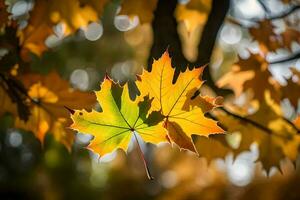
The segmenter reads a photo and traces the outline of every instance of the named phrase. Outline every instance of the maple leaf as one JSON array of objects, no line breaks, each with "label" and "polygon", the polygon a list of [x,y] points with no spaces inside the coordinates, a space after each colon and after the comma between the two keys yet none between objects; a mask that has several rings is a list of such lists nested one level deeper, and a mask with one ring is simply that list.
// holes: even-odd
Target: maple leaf
[{"label": "maple leaf", "polygon": [[[99,2],[99,3],[88,4],[83,4],[83,6],[79,0],[67,0],[63,1],[55,0],[50,3],[46,0],[35,1],[34,9],[31,12],[29,21],[27,27],[19,32],[21,43],[23,47],[22,56],[24,60],[29,60],[28,52],[31,52],[35,54],[40,56],[47,48],[45,41],[47,37],[54,33],[53,30],[53,26],[60,23],[64,30],[64,35],[68,35],[76,31],[80,28],[84,28],[91,22],[98,20],[98,15],[102,15],[99,12],[103,10],[103,7],[107,1],[103,1],[103,4]],[[99,6],[102,8],[96,7],[91,7],[94,6]]]},{"label": "maple leaf", "polygon": [[73,109],[79,108],[83,104],[90,108],[94,107],[95,101],[94,96],[89,93],[71,89],[68,82],[61,79],[57,73],[52,72],[45,76],[34,74],[26,74],[21,76],[20,78],[23,82],[26,88],[28,88],[28,94],[31,99],[30,106],[31,114],[26,122],[17,117],[15,121],[15,127],[33,132],[38,139],[43,143],[45,135],[48,131],[53,134],[55,139],[65,145],[70,150],[74,137],[72,131],[64,127],[70,126],[71,122],[69,119],[69,112],[63,107],[65,106]]},{"label": "maple leaf", "polygon": [[[160,59],[154,61],[151,72],[145,71],[143,73],[140,77],[140,81],[137,81],[138,88],[140,89],[142,96],[149,95],[153,100],[151,110],[160,111],[164,117],[164,125],[168,132],[169,138],[180,147],[196,152],[191,137],[193,134],[207,136],[213,133],[224,133],[223,129],[218,126],[216,121],[205,117],[204,113],[216,106],[212,105],[210,107],[203,103],[204,100],[208,104],[208,98],[205,98],[199,95],[194,96],[195,92],[199,90],[203,82],[200,78],[203,68],[188,70],[180,74],[175,84],[172,84],[174,73],[175,70],[171,67],[171,59],[169,56],[168,52],[165,52]],[[213,102],[213,98],[209,101]]]},{"label": "maple leaf", "polygon": [[[300,97],[299,93],[300,89],[300,72],[296,70],[298,69],[292,68],[291,70],[293,74],[293,75],[291,78],[287,79],[287,84],[286,86],[282,86],[281,90],[282,92],[282,99],[287,98],[288,98],[294,108],[297,108],[299,99]],[[298,79],[298,81],[294,81],[293,78],[293,76]]]},{"label": "maple leaf", "polygon": [[220,87],[225,87],[229,88],[233,90],[236,96],[240,96],[243,92],[250,91],[252,94],[254,99],[263,100],[265,96],[265,92],[268,91],[272,94],[271,95],[276,102],[279,102],[280,98],[279,91],[279,85],[272,77],[272,75],[268,69],[269,63],[259,54],[250,54],[250,57],[246,59],[239,58],[238,62],[235,63],[231,71],[226,74],[218,80],[217,85]]},{"label": "maple leaf", "polygon": [[274,26],[273,26],[271,21],[266,19],[263,20],[256,23],[258,23],[257,26],[256,26],[249,28],[249,32],[256,41],[258,41],[261,51],[265,54],[269,52],[275,52],[279,47],[280,49],[280,42],[278,37],[275,33],[273,29],[274,29]]},{"label": "maple leaf", "polygon": [[71,128],[82,133],[92,134],[94,138],[88,146],[87,148],[101,155],[104,155],[118,148],[122,149],[126,152],[131,137],[137,133],[141,136],[144,141],[153,143],[155,144],[166,141],[166,132],[161,123],[160,112],[153,112],[148,115],[152,100],[146,97],[141,101],[138,100],[132,101],[129,96],[128,88],[128,84],[126,83],[123,88],[116,84],[111,79],[106,78],[102,83],[100,91],[96,92],[97,99],[103,112],[94,111],[88,112],[84,110],[76,110],[74,114],[70,115],[73,121]]},{"label": "maple leaf", "polygon": [[175,11],[175,15],[178,21],[182,21],[185,25],[189,33],[192,32],[198,27],[205,24],[206,21],[211,8],[211,0],[191,0],[186,4],[178,4]]},{"label": "maple leaf", "polygon": [[119,15],[128,15],[129,17],[138,16],[140,21],[140,23],[150,23],[154,17],[153,12],[156,8],[157,2],[157,0],[138,0],[140,1],[132,0],[123,0],[121,4],[121,9]]}]

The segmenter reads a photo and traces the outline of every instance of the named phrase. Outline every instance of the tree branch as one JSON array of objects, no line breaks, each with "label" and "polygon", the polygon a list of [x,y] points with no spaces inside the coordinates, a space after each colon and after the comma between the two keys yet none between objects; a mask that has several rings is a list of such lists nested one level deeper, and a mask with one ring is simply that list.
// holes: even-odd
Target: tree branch
[{"label": "tree branch", "polygon": [[[195,66],[199,67],[205,65],[209,63],[212,55],[215,44],[219,30],[221,27],[225,19],[228,9],[229,11],[230,4],[230,0],[213,0],[212,3],[212,7],[206,23],[203,30],[201,39],[198,46],[198,55],[196,60],[193,64],[193,66]],[[226,95],[231,92],[228,91],[230,90],[219,89],[215,84],[212,78],[210,70],[210,66],[206,67],[203,73],[203,79],[206,80],[207,85],[208,85],[219,95]]]},{"label": "tree branch", "polygon": [[[257,122],[245,117],[239,115],[231,112],[224,108],[225,107],[220,107],[221,110],[225,112],[225,113],[234,117],[240,120],[250,124],[262,130],[266,133],[270,135],[278,136],[279,137],[284,137],[281,135],[279,135],[267,127],[264,126]],[[287,119],[283,117],[281,118],[284,120],[293,127],[293,129],[298,133],[296,134],[300,134],[300,130],[291,122]]]},{"label": "tree branch", "polygon": [[[275,16],[267,17],[264,19],[269,20],[274,20],[281,19],[285,17],[286,17],[294,12],[299,9],[300,9],[300,5],[297,5],[293,6],[289,9],[286,11]],[[232,17],[228,17],[225,19],[229,22],[239,26],[243,28],[249,28],[249,26],[247,26],[242,23],[236,19]],[[247,19],[243,18],[243,20],[247,20],[248,21],[256,24],[257,23],[263,19],[257,18]],[[261,2],[261,0],[258,1]],[[264,3],[263,5],[265,6]]]},{"label": "tree branch", "polygon": [[[227,12],[229,8],[230,0],[213,0],[212,4],[212,8],[207,21],[203,30],[202,36],[198,46],[198,57],[194,63],[190,63],[184,56],[182,52],[182,47],[181,42],[179,36],[177,32],[177,22],[174,16],[174,12],[176,8],[177,4],[177,0],[171,0],[167,1],[163,0],[159,0],[156,9],[154,13],[154,19],[152,23],[153,33],[153,44],[151,48],[150,53],[148,60],[148,70],[151,70],[152,63],[154,58],[159,58],[167,47],[172,58],[172,65],[176,68],[174,77],[173,82],[175,82],[180,72],[185,70],[187,66],[195,66],[200,67],[205,65],[209,63],[215,44],[216,39],[220,28],[224,21]],[[212,88],[218,95],[226,95],[233,92],[228,92],[231,90],[222,89],[218,88],[215,84],[211,76],[210,72],[209,67],[206,67],[203,74],[203,79],[206,80],[206,84]]]},{"label": "tree branch", "polygon": [[240,120],[248,123],[260,129],[269,134],[272,134],[273,133],[272,130],[252,120],[241,116],[236,114],[229,111],[223,107],[220,107],[221,110],[225,112],[225,113],[234,117]]},{"label": "tree branch", "polygon": [[269,8],[267,7],[263,1],[264,0],[258,0],[259,3],[263,9],[268,15],[270,12]]},{"label": "tree branch", "polygon": [[299,9],[300,9],[300,5],[296,5],[294,6],[293,6],[288,10],[284,12],[279,14],[280,15],[273,16],[268,18],[269,20],[273,20],[280,19],[286,17],[291,14],[295,11]]},{"label": "tree branch", "polygon": [[275,64],[291,61],[297,59],[299,59],[300,57],[300,51],[296,52],[296,53],[289,56],[285,58],[277,60],[272,61],[268,62],[271,64]]},{"label": "tree branch", "polygon": [[163,53],[167,48],[172,58],[172,66],[176,67],[176,73],[178,77],[179,72],[184,70],[189,63],[187,59],[184,56],[182,52],[182,47],[181,42],[179,36],[177,32],[177,22],[174,16],[174,14],[177,4],[177,0],[159,0],[156,9],[154,13],[154,19],[152,23],[153,35],[153,42],[148,59],[148,70],[150,71],[152,66],[153,58],[158,59]]}]

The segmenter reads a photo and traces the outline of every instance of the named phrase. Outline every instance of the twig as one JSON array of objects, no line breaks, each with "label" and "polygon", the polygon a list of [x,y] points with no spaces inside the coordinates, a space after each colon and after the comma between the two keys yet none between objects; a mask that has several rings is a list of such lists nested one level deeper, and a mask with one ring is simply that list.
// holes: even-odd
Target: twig
[{"label": "twig", "polygon": [[270,12],[269,8],[268,8],[262,0],[258,0],[259,3],[266,13],[269,14]]},{"label": "twig", "polygon": [[280,15],[273,16],[268,18],[268,20],[273,20],[280,19],[286,17],[291,14],[295,11],[299,9],[300,9],[300,5],[296,5],[294,6],[293,6],[288,10],[285,12],[278,14]]},{"label": "twig", "polygon": [[273,132],[272,130],[252,120],[241,116],[236,114],[229,111],[223,107],[220,107],[221,110],[225,112],[225,113],[234,117],[250,124],[260,129],[269,134],[272,134]]},{"label": "twig", "polygon": [[[280,137],[285,137],[282,135],[280,135],[274,132],[270,129],[269,128],[262,125],[258,123],[257,122],[239,115],[231,112],[224,108],[225,107],[220,107],[221,110],[225,112],[225,113],[234,117],[240,120],[250,124],[262,130],[269,135],[272,135]],[[281,118],[286,121],[288,124],[292,126],[295,131],[297,131],[297,134],[300,134],[300,130],[290,121],[287,119],[283,117]]]},{"label": "twig", "polygon": [[283,117],[282,118],[283,120],[292,126],[295,131],[297,131],[298,134],[300,134],[300,130],[298,129],[294,123],[287,119]]},{"label": "twig", "polygon": [[269,62],[269,64],[275,64],[291,61],[297,59],[299,59],[300,57],[300,51],[296,52],[296,53],[291,55],[287,57],[282,59],[276,60]]},{"label": "twig", "polygon": [[[268,17],[264,18],[264,20],[274,20],[281,19],[285,17],[286,17],[299,9],[300,9],[300,5],[295,5],[288,10],[275,16]],[[239,26],[243,28],[250,28],[239,21],[232,17],[227,16],[226,19],[229,22]],[[248,18],[244,18],[241,20],[246,20],[252,23],[257,23],[262,20],[262,19],[258,18],[246,19]],[[260,3],[260,0],[259,1]]]},{"label": "twig", "polygon": [[245,25],[233,17],[229,16],[226,17],[226,22],[228,22],[232,24],[236,25],[242,28],[249,28],[249,27]]}]

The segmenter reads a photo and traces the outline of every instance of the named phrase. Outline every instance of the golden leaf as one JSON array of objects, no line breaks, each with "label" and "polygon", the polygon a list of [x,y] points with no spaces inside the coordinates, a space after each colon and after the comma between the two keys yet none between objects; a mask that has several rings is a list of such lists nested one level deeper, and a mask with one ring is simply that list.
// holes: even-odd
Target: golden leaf
[{"label": "golden leaf", "polygon": [[[207,136],[214,133],[224,133],[223,129],[218,126],[217,122],[204,116],[205,112],[215,107],[214,105],[208,106],[209,101],[204,104],[202,103],[208,98],[198,95],[194,97],[195,91],[199,89],[203,83],[200,77],[204,68],[200,68],[192,70],[187,70],[179,75],[176,83],[172,84],[173,76],[175,71],[171,66],[171,59],[169,56],[168,52],[165,52],[160,59],[154,61],[151,72],[144,71],[137,83],[142,95],[141,96],[149,95],[153,99],[152,106],[152,110],[160,111],[164,117],[164,126],[168,131],[168,135],[172,142],[176,143],[179,147],[196,152],[191,137],[194,133],[196,135]],[[210,99],[211,103],[215,101]]]}]

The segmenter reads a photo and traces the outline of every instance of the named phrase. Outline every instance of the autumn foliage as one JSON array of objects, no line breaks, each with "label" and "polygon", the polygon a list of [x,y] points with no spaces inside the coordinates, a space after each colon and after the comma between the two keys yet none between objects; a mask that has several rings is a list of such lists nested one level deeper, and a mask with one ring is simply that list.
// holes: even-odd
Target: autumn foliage
[{"label": "autumn foliage", "polygon": [[[248,18],[242,3],[233,1],[201,0],[179,1],[171,0],[167,3],[162,0],[72,0],[56,1],[42,0],[13,2],[0,0],[0,124],[1,128],[0,159],[4,164],[0,166],[0,190],[11,192],[14,184],[2,188],[1,171],[9,163],[10,147],[22,148],[23,137],[31,137],[29,144],[36,149],[40,157],[31,171],[46,177],[44,181],[38,180],[39,175],[31,177],[33,183],[43,182],[42,198],[59,199],[70,197],[55,187],[46,169],[56,166],[60,169],[70,169],[70,163],[95,162],[88,159],[93,155],[100,159],[117,154],[109,169],[104,167],[108,175],[105,180],[116,188],[128,181],[137,184],[146,182],[145,174],[152,180],[159,176],[156,186],[145,186],[145,190],[136,188],[129,198],[188,199],[223,199],[230,190],[236,191],[231,199],[262,198],[258,183],[266,190],[266,199],[283,199],[274,192],[276,187],[281,195],[295,190],[289,184],[300,182],[298,169],[300,148],[300,116],[299,112],[300,84],[299,52],[300,34],[299,14],[300,2],[296,0],[274,0],[273,4],[263,0],[249,1],[248,6],[262,16]],[[246,152],[257,155],[249,165],[254,166],[251,180],[245,184],[236,186],[226,178],[218,162],[237,161]],[[115,194],[105,185],[104,199],[108,194],[117,199],[122,197]],[[283,13],[272,9],[276,3],[281,6]],[[57,160],[58,156],[63,155],[72,161]],[[90,138],[84,144],[80,144],[80,138]],[[278,171],[275,178],[262,176],[272,176],[272,170]],[[92,171],[90,181],[98,180]],[[140,195],[147,190],[151,191],[148,196]],[[92,189],[86,186],[87,193],[93,194]],[[84,156],[78,156],[80,151],[85,152]],[[83,165],[78,164],[78,169],[84,169]],[[296,191],[294,200],[300,196]],[[5,180],[11,179],[5,175]]]}]

